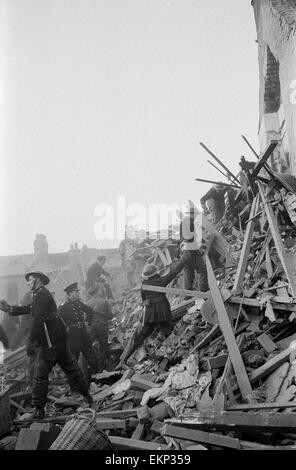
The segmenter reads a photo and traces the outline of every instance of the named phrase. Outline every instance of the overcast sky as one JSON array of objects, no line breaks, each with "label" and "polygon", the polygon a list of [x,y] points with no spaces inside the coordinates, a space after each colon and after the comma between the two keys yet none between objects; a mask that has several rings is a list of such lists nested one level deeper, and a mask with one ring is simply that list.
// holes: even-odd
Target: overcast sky
[{"label": "overcast sky", "polygon": [[46,234],[51,252],[66,251],[73,242],[99,247],[94,232],[96,222],[95,209],[101,202],[115,207],[117,196],[125,196],[127,204],[138,203],[147,207],[148,203],[185,204],[188,198],[197,201],[211,186],[193,181],[197,177],[219,180],[224,178],[207,163],[208,155],[198,144],[202,141],[219,156],[234,173],[239,171],[238,161],[242,154],[253,161],[252,155],[241,138],[244,133],[258,151],[258,66],[255,24],[250,0],[70,0],[0,0],[0,79],[3,85],[4,102],[0,106],[1,142],[1,224],[0,255],[31,253],[36,232]]}]

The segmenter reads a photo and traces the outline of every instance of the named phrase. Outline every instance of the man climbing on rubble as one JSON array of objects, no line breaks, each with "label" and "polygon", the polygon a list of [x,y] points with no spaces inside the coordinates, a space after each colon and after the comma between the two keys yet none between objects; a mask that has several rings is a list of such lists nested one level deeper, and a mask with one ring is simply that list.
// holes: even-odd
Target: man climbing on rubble
[{"label": "man climbing on rubble", "polygon": [[89,318],[89,322],[91,323],[90,330],[90,335],[92,342],[97,340],[99,344],[98,362],[97,365],[98,372],[101,372],[106,366],[109,351],[108,338],[108,322],[112,319],[114,315],[107,299],[105,284],[105,279],[100,275],[96,280],[96,286],[87,292],[91,296],[87,303],[87,304],[92,310],[92,314]]},{"label": "man climbing on rubble", "polygon": [[98,256],[96,261],[89,267],[86,274],[85,289],[87,290],[93,287],[95,287],[96,278],[99,276],[104,275],[108,277],[109,278],[111,278],[111,276],[103,267],[106,261],[106,256],[102,255]]},{"label": "man climbing on rubble", "polygon": [[202,220],[200,211],[192,204],[190,204],[185,211],[180,224],[180,237],[182,241],[181,246],[183,249],[182,259],[184,264],[184,288],[187,290],[193,290],[193,285],[196,271],[199,275],[199,290],[204,292],[209,290],[206,265],[203,256],[205,252],[205,248],[202,237]]},{"label": "man climbing on rubble", "polygon": [[32,303],[27,306],[10,306],[5,299],[0,301],[0,309],[13,316],[28,314],[32,314],[33,320],[30,335],[30,340],[37,349],[37,353],[34,371],[34,376],[32,392],[32,401],[35,411],[32,418],[39,419],[44,419],[44,408],[46,403],[48,388],[48,375],[53,367],[58,364],[67,376],[71,389],[77,389],[85,398],[91,407],[92,399],[88,390],[88,385],[67,343],[67,336],[65,326],[63,322],[57,315],[57,309],[56,304],[51,294],[45,287],[49,282],[49,278],[43,273],[39,271],[33,271],[26,274],[25,276],[32,294]]},{"label": "man climbing on rubble", "polygon": [[58,309],[58,314],[65,323],[68,335],[68,343],[71,351],[78,363],[80,352],[84,356],[88,369],[87,377],[89,384],[91,379],[91,375],[96,373],[96,358],[95,353],[92,347],[92,342],[89,333],[87,329],[85,319],[89,324],[93,313],[92,309],[80,300],[78,282],[72,283],[64,289],[67,295],[67,299]]},{"label": "man climbing on rubble", "polygon": [[[168,337],[171,333],[173,329],[170,304],[165,293],[140,289],[141,295],[144,307],[141,325],[136,332],[135,338],[130,349],[125,356],[125,359],[119,363],[116,369],[120,368],[127,359],[132,355],[135,350],[139,348],[145,339],[158,327],[159,327],[165,337]],[[184,262],[182,258],[171,267],[169,273],[161,277],[159,268],[153,264],[148,264],[143,268],[142,279],[143,279],[142,286],[148,285],[160,287],[165,287],[173,280],[184,267]]]},{"label": "man climbing on rubble", "polygon": [[213,224],[217,224],[224,214],[225,210],[225,195],[228,191],[228,187],[220,184],[215,184],[200,200],[201,205],[205,211],[205,212],[209,211],[212,219]]}]

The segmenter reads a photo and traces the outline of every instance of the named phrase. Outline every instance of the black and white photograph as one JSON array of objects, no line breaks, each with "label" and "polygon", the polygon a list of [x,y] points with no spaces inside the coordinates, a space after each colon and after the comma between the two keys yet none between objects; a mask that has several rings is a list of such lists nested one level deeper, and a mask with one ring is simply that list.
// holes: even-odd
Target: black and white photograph
[{"label": "black and white photograph", "polygon": [[198,451],[236,450],[296,450],[296,0],[0,0],[0,451],[98,450],[96,465],[141,468],[152,465],[202,466]]}]

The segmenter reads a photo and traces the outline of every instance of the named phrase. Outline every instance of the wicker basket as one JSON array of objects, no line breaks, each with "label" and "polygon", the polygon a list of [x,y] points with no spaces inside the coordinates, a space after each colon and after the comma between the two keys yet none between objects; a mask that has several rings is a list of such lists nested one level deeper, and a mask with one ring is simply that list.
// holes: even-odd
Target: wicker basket
[{"label": "wicker basket", "polygon": [[12,425],[12,419],[10,411],[10,404],[9,400],[8,389],[7,390],[1,393],[0,394],[0,437],[5,434],[8,433]]},{"label": "wicker basket", "polygon": [[96,423],[95,419],[96,415],[95,410],[88,408],[78,412],[72,419],[67,422],[59,435],[50,448],[50,450],[113,450],[111,443],[107,436],[101,431],[96,428]]}]

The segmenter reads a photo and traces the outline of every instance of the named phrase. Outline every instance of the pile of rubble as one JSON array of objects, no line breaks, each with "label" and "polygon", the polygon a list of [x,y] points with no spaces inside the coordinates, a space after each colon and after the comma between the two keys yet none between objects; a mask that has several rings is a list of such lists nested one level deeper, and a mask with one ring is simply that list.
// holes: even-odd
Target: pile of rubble
[{"label": "pile of rubble", "polygon": [[[142,315],[142,306],[138,288],[129,289],[116,303],[118,314],[110,326],[110,356],[109,371],[94,375],[91,386],[96,412],[96,426],[107,434],[115,449],[144,450],[169,449],[203,450],[218,449],[296,449],[296,274],[296,199],[293,179],[273,174],[266,161],[277,143],[273,141],[253,166],[242,161],[241,186],[233,197],[241,211],[227,211],[214,227],[205,216],[203,222],[204,236],[207,242],[206,260],[210,292],[186,291],[180,287],[181,279],[161,291],[166,292],[171,304],[174,329],[171,335],[166,339],[156,330],[130,358],[120,371],[113,370],[120,359],[124,359]],[[9,429],[10,436],[0,441],[0,447],[24,448],[25,443],[20,431],[25,429],[33,435],[52,432],[52,440],[67,420],[83,405],[82,401],[67,397],[69,393],[64,377],[55,370],[51,380],[47,416],[43,423],[32,427],[27,415],[30,405],[30,394],[22,390],[24,375],[20,369],[17,375],[11,368],[7,382],[13,421]],[[36,437],[35,448],[44,445]],[[16,364],[21,364],[20,357],[15,353]],[[163,253],[167,248],[165,242],[161,247]]]}]

